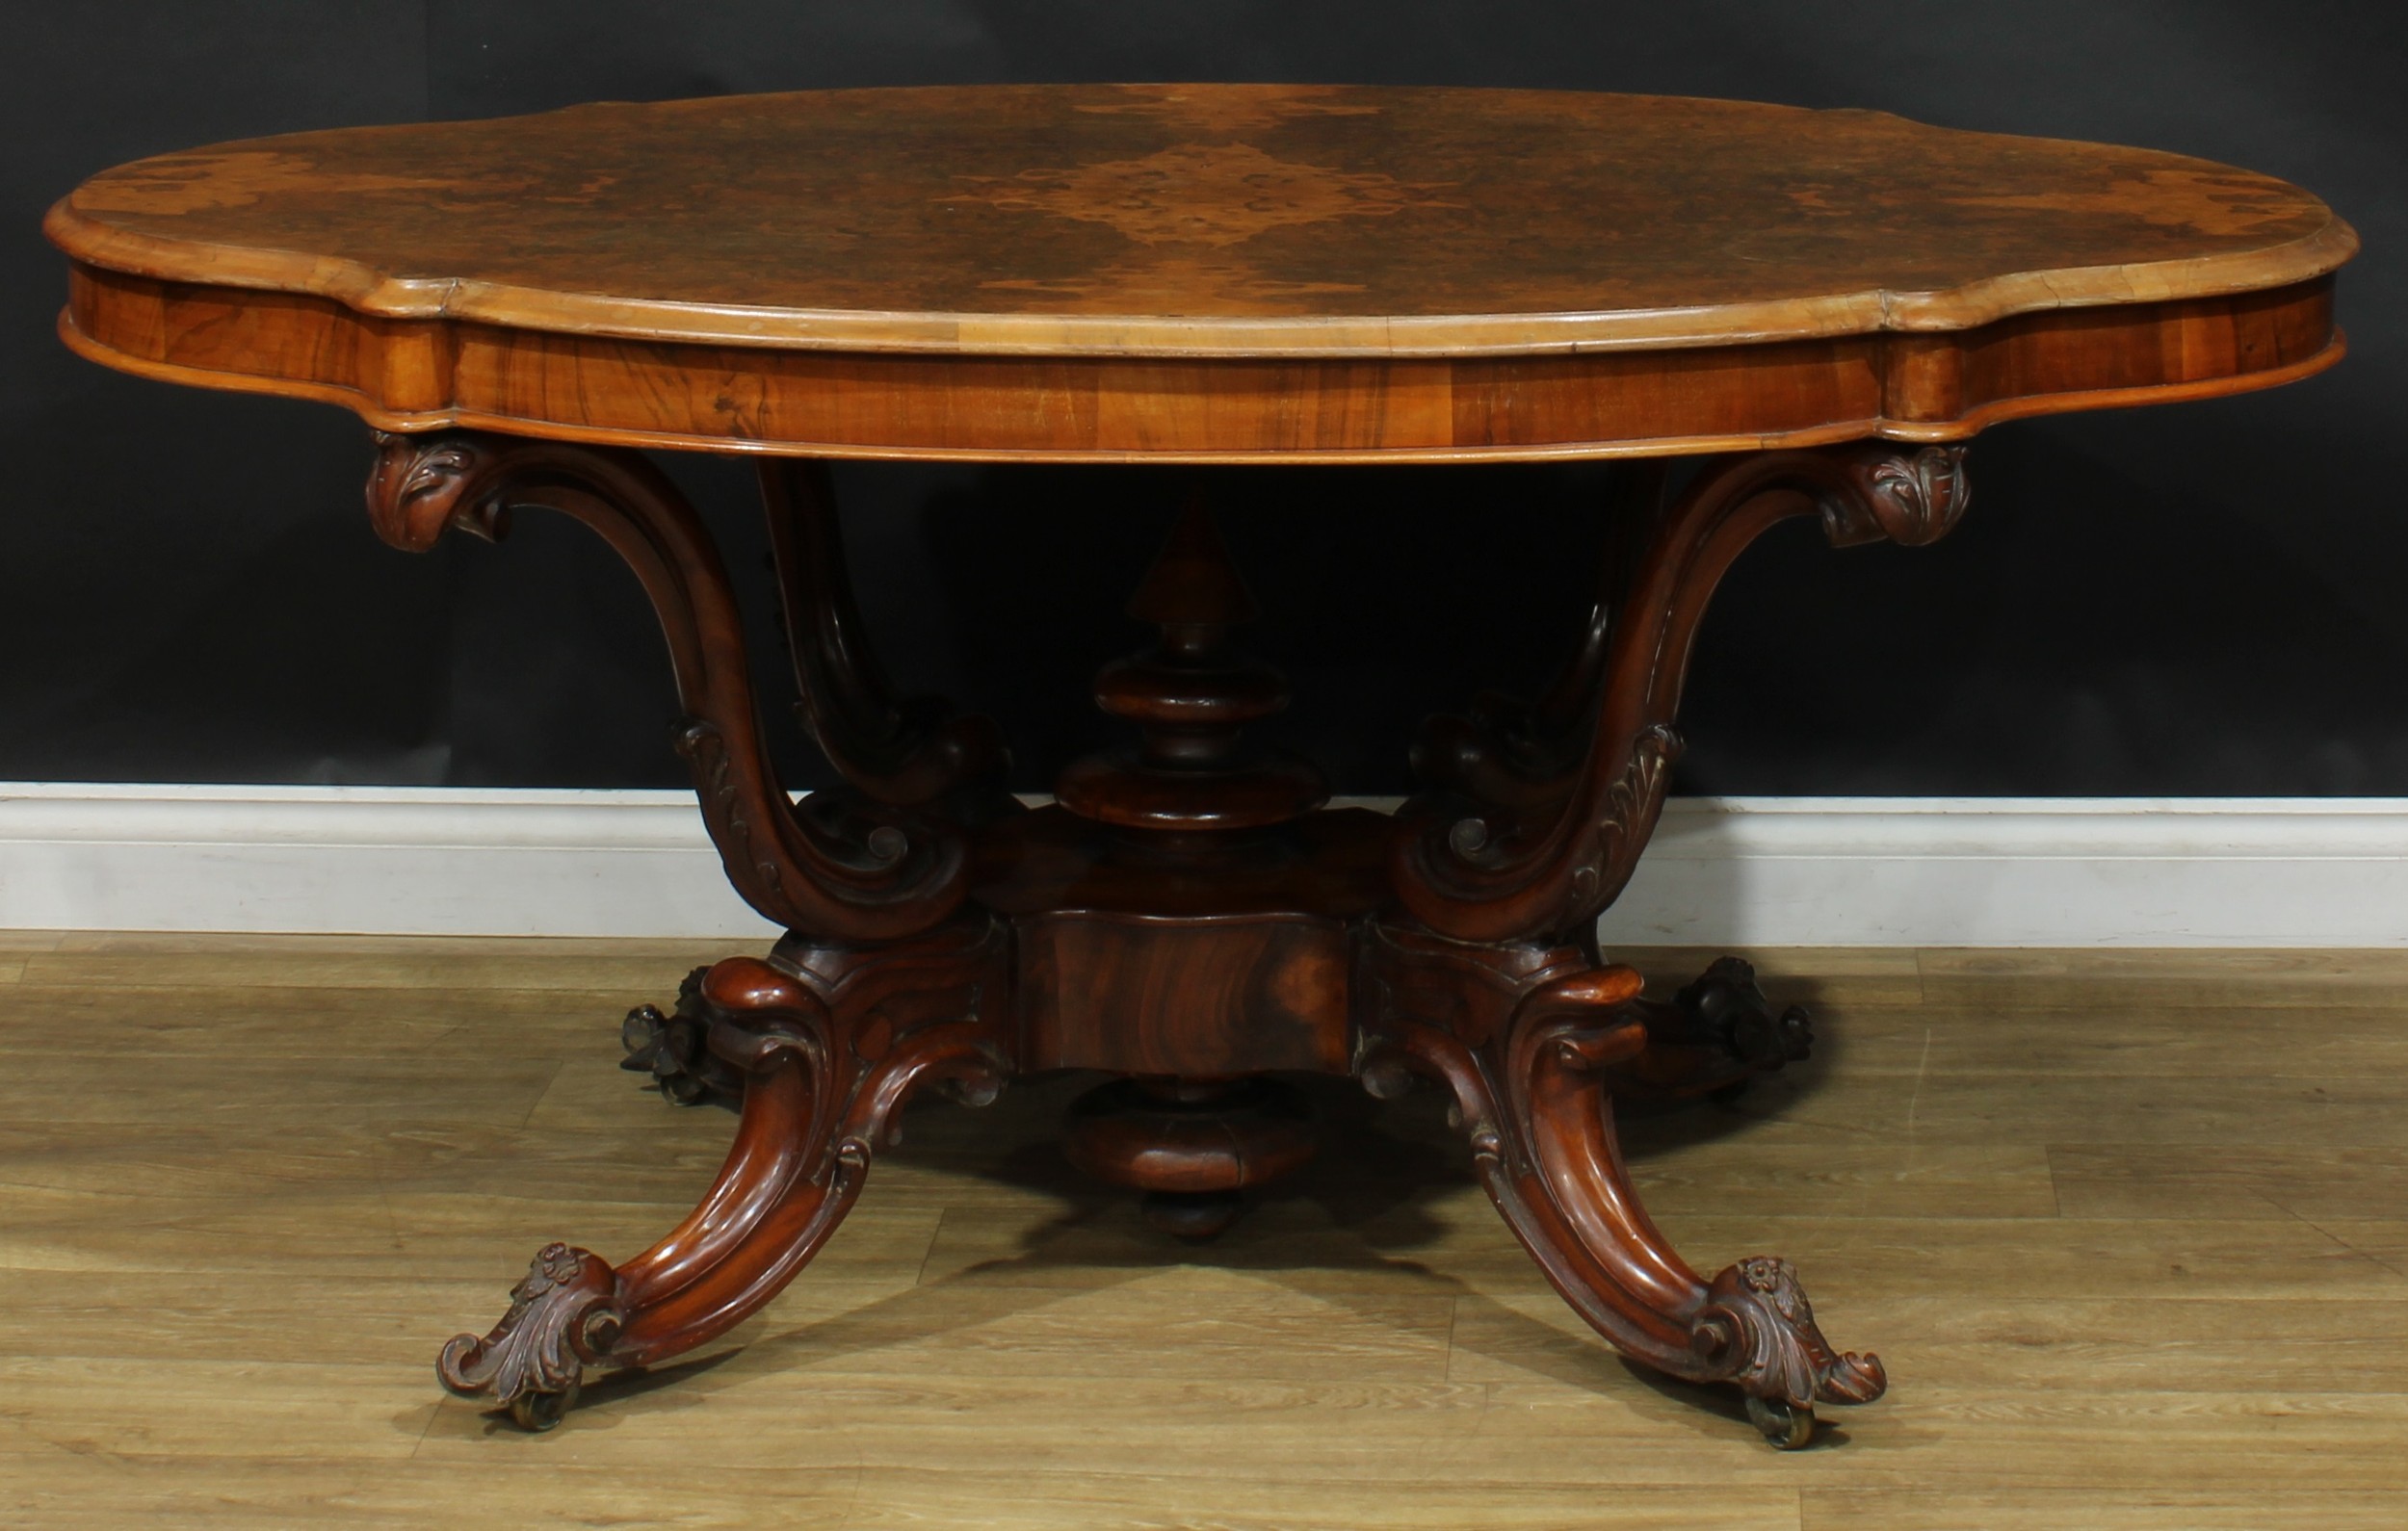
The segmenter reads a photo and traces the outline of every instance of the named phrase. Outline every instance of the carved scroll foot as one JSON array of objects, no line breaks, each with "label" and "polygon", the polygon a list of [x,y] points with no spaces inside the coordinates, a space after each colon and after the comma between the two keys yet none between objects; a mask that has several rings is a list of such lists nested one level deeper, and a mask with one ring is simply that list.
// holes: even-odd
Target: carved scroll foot
[{"label": "carved scroll foot", "polygon": [[507,1407],[520,1427],[539,1431],[554,1427],[577,1397],[585,1366],[601,1363],[623,1325],[615,1275],[607,1263],[588,1251],[556,1242],[538,1252],[527,1275],[511,1289],[511,1306],[497,1326],[482,1338],[464,1333],[446,1344],[437,1362],[438,1376],[446,1389],[464,1395],[488,1394]]},{"label": "carved scroll foot", "polygon": [[1553,1286],[1600,1335],[1632,1359],[1687,1381],[1734,1383],[1748,1398],[1751,1417],[1776,1446],[1797,1446],[1811,1438],[1816,1403],[1860,1403],[1879,1396],[1887,1381],[1876,1358],[1837,1352],[1822,1336],[1791,1266],[1767,1256],[1742,1260],[1708,1283],[1685,1262],[1649,1218],[1625,1169],[1611,1123],[1608,1076],[1641,1055],[1651,1037],[1634,1003],[1641,979],[1628,967],[1593,967],[1576,946],[1460,944],[1422,932],[1381,927],[1370,932],[1361,1076],[1374,1094],[1394,1094],[1415,1074],[1441,1081],[1451,1092],[1490,1198]]},{"label": "carved scroll foot", "polygon": [[678,1104],[694,1104],[713,1100],[733,1100],[742,1094],[743,1077],[710,1052],[707,1042],[711,1020],[701,1001],[701,984],[709,970],[696,968],[681,983],[673,1010],[667,1015],[649,1002],[629,1010],[621,1025],[622,1070],[648,1075],[664,1098]]},{"label": "carved scroll foot", "polygon": [[1790,1450],[1805,1443],[1813,1432],[1813,1403],[1856,1404],[1876,1400],[1886,1388],[1886,1373],[1876,1356],[1836,1352],[1819,1331],[1793,1267],[1781,1259],[1761,1256],[1746,1259],[1721,1272],[1709,1285],[1707,1301],[1691,1334],[1692,1348],[1711,1364],[1738,1363],[1732,1377],[1747,1393],[1749,1417],[1774,1445]]},{"label": "carved scroll foot", "polygon": [[1631,1007],[1647,1031],[1647,1047],[1638,1056],[1609,1071],[1609,1084],[1617,1102],[1634,1106],[1665,1106],[1736,1088],[1754,1077],[1810,1057],[1813,1040],[1810,1013],[1794,1003],[1776,1012],[1759,986],[1751,964],[1726,955],[1715,960],[1699,978],[1675,993],[1670,1001],[1636,999]]},{"label": "carved scroll foot", "polygon": [[573,1402],[588,1366],[652,1364],[720,1336],[769,1303],[823,1246],[857,1197],[873,1153],[896,1138],[895,1113],[921,1084],[945,1086],[975,1104],[993,1099],[1012,1068],[1005,931],[982,914],[886,947],[844,948],[789,936],[767,962],[735,957],[709,968],[680,1003],[678,1017],[704,1026],[709,1057],[744,1084],[736,1140],[716,1182],[694,1212],[660,1243],[615,1269],[594,1254],[557,1242],[539,1254],[501,1323],[485,1336],[461,1335],[445,1347],[436,1370],[452,1392],[491,1399],[526,1428],[548,1429]]}]

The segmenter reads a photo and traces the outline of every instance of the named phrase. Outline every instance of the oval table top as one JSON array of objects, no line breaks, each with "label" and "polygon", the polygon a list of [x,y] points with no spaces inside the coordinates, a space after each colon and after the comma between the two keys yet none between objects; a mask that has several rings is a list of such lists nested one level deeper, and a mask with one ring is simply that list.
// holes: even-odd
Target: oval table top
[{"label": "oval table top", "polygon": [[95,360],[177,380],[330,399],[396,430],[462,424],[581,439],[836,455],[1335,460],[1672,452],[1850,438],[1957,439],[2003,416],[2237,391],[2303,376],[2339,358],[2329,276],[2357,247],[2352,230],[2313,195],[2269,177],[2169,153],[1932,128],[1883,114],[1666,97],[1486,90],[1264,86],[868,89],[581,107],[526,117],[300,133],[151,158],[94,175],[52,209],[45,230],[75,263],[63,334]]}]

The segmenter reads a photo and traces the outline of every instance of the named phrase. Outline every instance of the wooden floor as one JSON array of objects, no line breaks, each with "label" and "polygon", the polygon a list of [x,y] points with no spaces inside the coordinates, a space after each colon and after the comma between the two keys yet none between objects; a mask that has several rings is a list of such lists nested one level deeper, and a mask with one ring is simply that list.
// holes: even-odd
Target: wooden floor
[{"label": "wooden floor", "polygon": [[[1821,1003],[1819,1058],[1738,1103],[1631,1128],[1639,1173],[1660,1222],[1704,1269],[1760,1251],[1794,1259],[1835,1341],[1884,1356],[1893,1391],[1796,1455],[1766,1449],[1721,1395],[1661,1382],[1617,1362],[1551,1294],[1489,1209],[1430,1095],[1384,1105],[1332,1085],[1328,1153],[1217,1245],[1191,1252],[1146,1233],[1127,1202],[1071,1178],[1050,1144],[1068,1080],[1020,1089],[986,1110],[929,1105],[817,1263],[763,1316],[697,1359],[597,1387],[560,1431],[532,1439],[436,1390],[430,1362],[446,1336],[491,1323],[536,1246],[558,1235],[623,1259],[682,1215],[719,1162],[733,1118],[664,1103],[615,1068],[617,1015],[720,949],[629,944],[0,936],[0,1526],[565,1525],[1460,1528],[2397,1528],[2408,1518],[2408,954],[1837,952],[1767,954],[1774,989]],[[1692,954],[1650,954],[1651,972],[1694,968]]]}]

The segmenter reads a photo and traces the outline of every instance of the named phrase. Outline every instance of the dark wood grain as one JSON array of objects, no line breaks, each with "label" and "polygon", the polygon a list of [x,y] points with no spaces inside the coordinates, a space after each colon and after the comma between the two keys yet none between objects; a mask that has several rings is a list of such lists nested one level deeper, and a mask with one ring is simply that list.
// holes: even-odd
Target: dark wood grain
[{"label": "dark wood grain", "polygon": [[1340,921],[1308,914],[1262,913],[1180,919],[1071,911],[1026,920],[1019,924],[1019,995],[1024,1016],[1022,1049],[1030,1069],[1079,1067],[1139,1075],[1208,1077],[1259,1069],[1348,1073],[1351,1063],[1348,931]]},{"label": "dark wood grain", "polygon": [[92,358],[157,376],[336,401],[390,430],[463,425],[608,442],[835,455],[1344,460],[1381,455],[1480,459],[1960,436],[2012,415],[2221,393],[2299,377],[2339,358],[2328,276],[2356,247],[2355,234],[2313,196],[2265,176],[2154,151],[1941,130],[1880,115],[1661,97],[1400,88],[953,87],[602,105],[523,118],[300,134],[159,157],[102,173],[60,202],[46,227],[76,263],[63,334]]}]

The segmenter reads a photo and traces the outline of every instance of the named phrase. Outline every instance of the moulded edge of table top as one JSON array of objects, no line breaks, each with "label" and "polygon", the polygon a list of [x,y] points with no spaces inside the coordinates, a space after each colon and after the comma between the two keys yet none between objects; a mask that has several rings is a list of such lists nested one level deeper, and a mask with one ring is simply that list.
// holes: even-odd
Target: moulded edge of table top
[{"label": "moulded edge of table top", "polygon": [[2360,248],[2355,231],[2337,215],[2312,234],[2268,247],[2169,261],[2007,272],[1946,290],[1897,293],[1883,289],[1708,306],[1583,312],[1438,315],[1173,318],[1152,315],[937,313],[752,308],[534,289],[474,280],[393,277],[352,260],[292,251],[180,241],[118,228],[76,211],[62,197],[44,219],[44,235],[79,264],[163,280],[325,297],[377,319],[466,321],[535,331],[780,349],[994,355],[1324,357],[1388,357],[1569,354],[1617,349],[1658,350],[1867,334],[1962,331],[2029,312],[2231,295],[2294,284],[2335,272]]},{"label": "moulded edge of table top", "polygon": [[1365,464],[1369,462],[1513,462],[1607,457],[1653,457],[1825,445],[1875,437],[1922,444],[1968,439],[2001,421],[2087,409],[2126,409],[2254,392],[2317,376],[2348,353],[2348,341],[2337,326],[2322,348],[2284,366],[2164,385],[2100,387],[1998,399],[1943,421],[1912,421],[1874,414],[1802,428],[1585,438],[1540,443],[1449,443],[1445,445],[1325,445],[1314,448],[1088,448],[1072,445],[929,445],[883,440],[810,440],[598,426],[484,409],[387,409],[358,387],[202,368],[132,355],[77,330],[71,307],[58,314],[58,334],[80,357],[151,380],[338,404],[378,428],[407,433],[467,428],[598,445],[890,462],[1179,462],[1183,464]]}]

